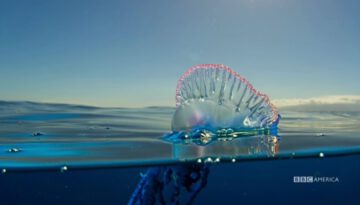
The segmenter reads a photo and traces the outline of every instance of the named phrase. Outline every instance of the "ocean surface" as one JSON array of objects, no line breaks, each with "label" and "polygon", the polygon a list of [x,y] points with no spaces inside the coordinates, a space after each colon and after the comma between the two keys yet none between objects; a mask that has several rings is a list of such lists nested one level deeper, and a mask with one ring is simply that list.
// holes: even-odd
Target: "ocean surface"
[{"label": "ocean surface", "polygon": [[282,118],[279,124],[279,130],[276,136],[265,135],[240,137],[232,139],[213,139],[209,142],[196,142],[189,140],[182,142],[173,142],[165,139],[171,132],[171,118],[175,108],[170,107],[122,108],[103,108],[74,105],[0,101],[0,204],[127,204],[143,175],[151,167],[169,166],[187,164],[203,164],[209,167],[210,171],[206,185],[195,199],[194,204],[357,204],[360,191],[360,112],[320,112],[280,111]]}]

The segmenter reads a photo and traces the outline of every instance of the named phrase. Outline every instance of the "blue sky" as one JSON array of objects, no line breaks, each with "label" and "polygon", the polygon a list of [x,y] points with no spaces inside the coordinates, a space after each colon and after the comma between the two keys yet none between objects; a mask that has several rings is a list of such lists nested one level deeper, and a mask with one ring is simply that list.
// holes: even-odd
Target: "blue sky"
[{"label": "blue sky", "polygon": [[59,102],[106,106],[128,106],[175,105],[175,88],[177,80],[188,67],[202,63],[221,63],[227,65],[245,77],[259,90],[270,95],[271,99],[290,98],[305,98],[334,95],[360,95],[360,24],[359,1],[303,0],[251,0],[217,1],[213,0],[195,1],[91,1],[71,0],[59,1],[36,0],[26,1],[8,1],[0,0],[0,100],[26,100],[46,102]]}]

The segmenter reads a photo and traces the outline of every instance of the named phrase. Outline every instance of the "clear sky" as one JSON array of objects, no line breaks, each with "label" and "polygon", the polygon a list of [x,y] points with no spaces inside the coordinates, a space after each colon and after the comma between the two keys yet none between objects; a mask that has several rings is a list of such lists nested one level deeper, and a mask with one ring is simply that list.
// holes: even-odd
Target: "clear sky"
[{"label": "clear sky", "polygon": [[106,106],[128,106],[175,105],[175,88],[177,80],[188,67],[202,63],[221,63],[227,65],[245,77],[259,90],[270,95],[271,99],[288,98],[305,98],[328,95],[360,95],[360,1],[342,0],[247,0],[221,1],[215,0],[139,1],[66,0],[62,1],[34,0],[25,1],[9,0],[0,0],[0,100],[27,100],[45,102],[59,102]]}]

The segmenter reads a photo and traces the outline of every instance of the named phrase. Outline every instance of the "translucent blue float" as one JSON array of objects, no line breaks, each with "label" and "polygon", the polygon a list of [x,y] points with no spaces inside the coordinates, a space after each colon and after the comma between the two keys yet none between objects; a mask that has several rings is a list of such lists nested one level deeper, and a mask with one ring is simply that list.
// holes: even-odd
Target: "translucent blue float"
[{"label": "translucent blue float", "polygon": [[185,72],[178,82],[176,90],[176,104],[177,108],[172,119],[172,127],[173,133],[167,138],[173,141],[181,139],[200,139],[204,143],[210,142],[212,139],[220,137],[227,138],[251,135],[268,134],[276,135],[277,127],[280,117],[276,108],[270,101],[268,96],[258,91],[244,78],[228,67],[222,64],[200,64],[192,67]]}]

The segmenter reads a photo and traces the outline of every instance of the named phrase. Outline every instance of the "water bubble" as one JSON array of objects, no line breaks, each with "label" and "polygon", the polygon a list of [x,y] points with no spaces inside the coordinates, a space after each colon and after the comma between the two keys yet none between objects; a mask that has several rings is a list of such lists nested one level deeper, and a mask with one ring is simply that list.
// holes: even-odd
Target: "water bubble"
[{"label": "water bubble", "polygon": [[220,158],[219,157],[215,159],[215,162],[218,162],[216,163],[220,162]]},{"label": "water bubble", "polygon": [[40,136],[45,135],[43,133],[39,132],[35,132],[31,134],[33,135],[31,136]]},{"label": "water bubble", "polygon": [[234,157],[231,161],[233,162],[231,163],[235,163],[236,161],[236,159]]},{"label": "water bubble", "polygon": [[211,159],[213,158],[209,157],[204,161],[210,163],[214,161]]},{"label": "water bubble", "polygon": [[202,163],[202,160],[199,158],[197,161],[197,163]]},{"label": "water bubble", "polygon": [[324,157],[324,153],[322,152],[320,152],[319,155],[320,158],[323,158]]},{"label": "water bubble", "polygon": [[62,166],[60,169],[61,172],[66,172],[68,169],[68,167],[66,166]]},{"label": "water bubble", "polygon": [[16,153],[22,151],[20,148],[11,148],[7,150],[9,151],[7,152],[12,153]]},{"label": "water bubble", "polygon": [[4,174],[8,171],[6,169],[2,169],[1,172],[3,174]]}]

